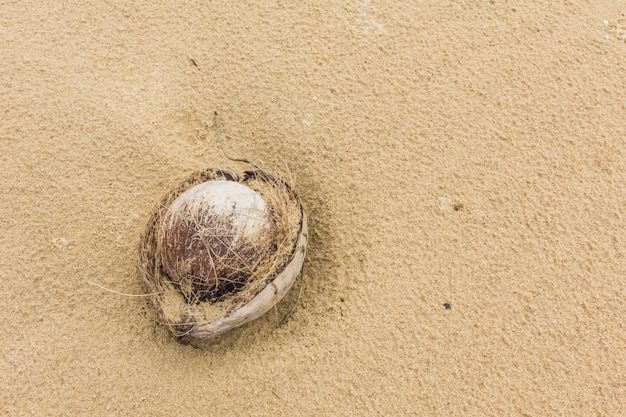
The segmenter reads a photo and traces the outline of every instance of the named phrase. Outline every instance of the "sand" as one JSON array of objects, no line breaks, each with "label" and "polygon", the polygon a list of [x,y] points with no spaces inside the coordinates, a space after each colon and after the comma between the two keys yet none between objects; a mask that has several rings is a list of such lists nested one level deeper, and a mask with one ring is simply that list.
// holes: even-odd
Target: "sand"
[{"label": "sand", "polygon": [[[406,2],[388,0],[337,2],[188,2],[1,2],[0,7],[0,302],[0,415],[152,415],[315,416],[319,415],[512,416],[626,416],[626,1],[552,1]],[[291,318],[278,325],[297,298],[298,286],[269,314],[214,341],[181,344],[159,322],[149,299],[112,294],[93,284],[128,294],[142,294],[136,247],[153,203],[176,181],[203,167],[235,167],[219,150],[213,116],[218,109],[225,147],[233,155],[253,159],[271,171],[291,174],[309,217],[310,237],[302,298]]]}]

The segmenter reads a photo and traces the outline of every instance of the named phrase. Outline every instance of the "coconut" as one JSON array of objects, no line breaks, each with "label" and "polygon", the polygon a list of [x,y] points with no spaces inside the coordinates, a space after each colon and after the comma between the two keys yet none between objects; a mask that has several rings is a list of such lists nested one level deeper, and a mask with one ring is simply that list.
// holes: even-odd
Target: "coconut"
[{"label": "coconut", "polygon": [[261,262],[269,257],[276,244],[275,240],[276,228],[268,206],[259,193],[238,182],[222,180],[216,180],[199,184],[182,193],[171,205],[163,218],[158,239],[158,249],[164,271],[177,286],[188,302],[211,301],[217,300],[224,293],[240,289],[253,274]]},{"label": "coconut", "polygon": [[207,169],[191,175],[167,193],[153,210],[140,243],[139,254],[139,268],[143,281],[162,322],[177,336],[212,337],[259,317],[275,305],[287,292],[302,269],[306,250],[307,236],[306,218],[299,198],[286,182],[262,170],[246,171],[241,175],[234,171],[225,169]]}]

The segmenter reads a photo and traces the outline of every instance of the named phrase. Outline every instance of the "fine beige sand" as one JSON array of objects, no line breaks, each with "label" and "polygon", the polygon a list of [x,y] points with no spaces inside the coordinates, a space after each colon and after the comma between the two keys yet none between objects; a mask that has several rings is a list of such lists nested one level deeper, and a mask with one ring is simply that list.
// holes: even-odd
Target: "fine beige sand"
[{"label": "fine beige sand", "polygon": [[[6,1],[0,3],[0,321],[0,415],[225,416],[625,416],[626,407],[626,1],[352,1],[345,2],[115,1]],[[310,237],[303,290],[295,313],[280,327],[279,323],[299,297],[297,285],[279,305],[262,318],[212,341],[179,343],[160,323],[148,298],[117,295],[97,286],[128,294],[144,293],[137,269],[137,245],[153,203],[176,181],[203,167],[243,167],[228,161],[220,152],[213,116],[218,109],[225,147],[231,155],[253,159],[272,171],[291,175],[309,216]]]}]

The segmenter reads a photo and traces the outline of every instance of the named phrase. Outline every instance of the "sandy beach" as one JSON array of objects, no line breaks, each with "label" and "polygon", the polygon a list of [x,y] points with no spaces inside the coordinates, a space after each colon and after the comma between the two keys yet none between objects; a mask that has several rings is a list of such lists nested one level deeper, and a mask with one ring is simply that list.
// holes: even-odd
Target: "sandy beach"
[{"label": "sandy beach", "polygon": [[[22,416],[625,416],[626,410],[626,1],[501,1],[461,2],[372,0],[340,2],[223,1],[137,2],[115,0],[108,2],[0,1],[0,322],[0,415]],[[221,154],[213,113],[218,110],[224,145],[230,155],[248,158],[293,180],[308,217],[310,231],[304,279],[275,308],[257,320],[213,340],[180,343],[160,322],[139,278],[137,247],[153,204],[175,183],[203,167],[246,168]],[[294,313],[279,325],[296,301]]]}]

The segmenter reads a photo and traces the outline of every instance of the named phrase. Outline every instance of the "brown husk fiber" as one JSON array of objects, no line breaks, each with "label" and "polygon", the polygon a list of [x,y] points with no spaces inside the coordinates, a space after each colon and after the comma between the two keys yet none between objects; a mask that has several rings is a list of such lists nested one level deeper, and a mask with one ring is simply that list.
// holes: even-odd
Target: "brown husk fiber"
[{"label": "brown husk fiber", "polygon": [[[196,328],[230,314],[248,302],[268,285],[283,269],[293,256],[296,242],[302,221],[302,208],[298,197],[287,183],[274,175],[262,170],[247,171],[241,176],[234,170],[209,168],[192,174],[169,191],[155,206],[150,216],[139,246],[139,269],[145,285],[162,322],[177,336],[192,334]],[[201,183],[213,180],[224,180],[240,182],[259,193],[268,204],[275,227],[274,245],[272,252],[257,265],[246,280],[228,291],[224,291],[210,298],[183,286],[169,277],[162,265],[159,234],[163,218],[169,207],[177,197],[189,189]],[[232,251],[239,251],[235,246]]]}]

